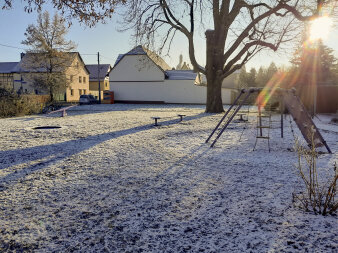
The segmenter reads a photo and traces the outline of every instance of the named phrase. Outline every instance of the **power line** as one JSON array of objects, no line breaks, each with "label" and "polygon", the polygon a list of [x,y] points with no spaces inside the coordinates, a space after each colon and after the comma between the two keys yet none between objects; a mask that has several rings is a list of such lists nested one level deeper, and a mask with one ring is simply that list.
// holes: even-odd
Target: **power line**
[{"label": "power line", "polygon": [[[23,50],[27,50],[26,48],[18,47],[4,44],[0,43],[0,46],[11,48]],[[86,54],[80,53],[80,55],[87,56],[96,56],[97,54],[90,53]],[[116,61],[115,60],[109,57],[108,57],[101,55],[99,56],[102,57],[112,61]]]},{"label": "power line", "polygon": [[[116,60],[109,57],[104,56],[100,54],[100,57],[104,58],[114,61]],[[89,56],[95,56],[93,55],[97,56],[97,54],[86,54],[80,53],[80,55]]]},{"label": "power line", "polygon": [[25,48],[17,47],[3,44],[0,43],[0,46],[11,48],[12,48],[23,50],[27,50]]},{"label": "power line", "polygon": [[117,59],[113,59],[102,55],[100,55],[101,57],[114,61]]}]

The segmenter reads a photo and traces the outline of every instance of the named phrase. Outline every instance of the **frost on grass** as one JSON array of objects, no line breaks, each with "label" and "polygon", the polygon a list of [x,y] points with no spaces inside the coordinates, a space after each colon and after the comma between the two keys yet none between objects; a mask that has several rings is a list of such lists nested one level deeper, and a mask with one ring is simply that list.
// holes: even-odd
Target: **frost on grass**
[{"label": "frost on grass", "polygon": [[[336,252],[338,244],[337,216],[321,217],[292,207],[292,192],[299,182],[294,165],[297,161],[297,153],[288,151],[293,148],[294,140],[286,123],[284,139],[280,138],[278,123],[271,129],[271,153],[265,141],[258,142],[256,150],[252,151],[255,140],[254,115],[250,117],[251,124],[233,123],[212,149],[204,142],[222,115],[205,114],[202,106],[148,105],[97,105],[76,107],[63,118],[55,116],[37,116],[3,119],[0,130],[0,251],[66,252],[70,251],[85,252],[310,252]],[[338,161],[338,127],[327,123],[331,119],[323,118],[318,125],[334,154],[320,154],[318,168],[326,168]],[[158,128],[153,126],[152,116],[163,117]],[[36,126],[62,126],[58,129],[34,130]],[[178,122],[177,114],[187,115],[182,122]]]}]

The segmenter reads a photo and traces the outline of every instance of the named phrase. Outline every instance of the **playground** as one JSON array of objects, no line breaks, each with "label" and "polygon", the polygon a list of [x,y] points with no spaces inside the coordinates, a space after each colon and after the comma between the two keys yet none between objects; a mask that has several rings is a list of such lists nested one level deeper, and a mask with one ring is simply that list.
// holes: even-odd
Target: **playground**
[{"label": "playground", "polygon": [[[336,252],[338,244],[337,216],[324,216],[308,213],[294,206],[291,195],[303,185],[294,166],[298,162],[294,146],[297,137],[306,145],[306,141],[292,116],[283,114],[283,138],[281,134],[281,114],[272,112],[269,124],[269,143],[263,138],[257,140],[257,106],[243,106],[233,118],[215,144],[210,148],[217,132],[207,144],[207,139],[225,114],[206,114],[202,105],[162,105],[104,104],[77,106],[68,109],[63,118],[61,113],[1,119],[0,131],[0,251],[69,252],[276,252]],[[323,178],[333,173],[334,163],[338,161],[338,124],[332,122],[333,115],[318,115],[312,119],[331,152],[324,146],[319,147],[318,168]]]}]

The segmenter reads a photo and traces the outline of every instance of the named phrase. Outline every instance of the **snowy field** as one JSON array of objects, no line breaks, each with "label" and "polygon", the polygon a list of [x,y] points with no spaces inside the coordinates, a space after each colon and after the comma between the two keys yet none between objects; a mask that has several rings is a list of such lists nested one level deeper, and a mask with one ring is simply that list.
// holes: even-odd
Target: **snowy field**
[{"label": "snowy field", "polygon": [[[253,148],[256,139],[255,114],[251,111],[249,124],[233,123],[212,149],[204,142],[222,116],[218,114],[204,114],[204,106],[160,105],[116,105],[77,106],[69,110],[67,118],[56,114],[0,119],[0,252],[26,251],[31,252],[185,252],[338,252],[338,216],[323,216],[306,213],[292,205],[292,194],[300,184],[295,167],[297,155],[293,150],[294,138],[292,134],[289,119],[285,121],[284,138],[280,138],[279,115],[275,115],[270,139],[271,153],[266,140],[259,140],[255,152]],[[334,154],[320,154],[318,165],[324,173],[333,173],[333,164],[338,161],[338,125],[330,124],[330,116],[320,115],[315,121]],[[153,127],[153,116],[168,117],[159,121],[161,126]],[[35,130],[40,126],[58,126],[62,128]],[[177,114],[187,115],[182,122],[178,122]],[[291,122],[296,134],[300,136],[295,124]]]}]

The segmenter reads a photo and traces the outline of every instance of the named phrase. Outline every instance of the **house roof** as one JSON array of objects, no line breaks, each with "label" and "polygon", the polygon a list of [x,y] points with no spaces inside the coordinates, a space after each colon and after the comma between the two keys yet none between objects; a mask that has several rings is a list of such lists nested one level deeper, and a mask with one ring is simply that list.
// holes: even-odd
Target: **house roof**
[{"label": "house roof", "polygon": [[[31,66],[30,62],[35,62],[38,60],[37,56],[45,54],[43,53],[27,53],[25,54],[24,54],[20,62],[15,66],[13,71],[18,73],[23,72],[28,72],[41,73],[46,72],[46,67],[48,67],[49,66],[45,66],[46,61],[41,61],[41,65],[30,68]],[[70,66],[75,57],[78,56],[88,74],[89,74],[89,71],[84,63],[84,62],[81,56],[78,52],[68,52],[67,54],[71,56],[68,62],[68,58],[67,60],[69,65]],[[56,72],[59,71],[64,71],[60,68],[55,70]]]},{"label": "house roof", "polygon": [[[96,64],[88,64],[90,65],[86,65],[86,66],[89,71],[89,80],[92,81],[97,81],[98,79],[98,65]],[[108,75],[111,68],[111,65],[109,64],[100,64],[100,70],[99,74],[100,74],[99,78],[100,80],[104,80],[104,78]]]},{"label": "house roof", "polygon": [[114,66],[116,66],[125,55],[147,55],[147,54],[143,48],[143,46],[139,45],[128,52],[124,54],[119,54],[115,62]]},{"label": "house roof", "polygon": [[170,67],[159,55],[152,51],[141,45],[138,45],[138,46],[134,48],[128,52],[124,54],[119,54],[115,62],[114,67],[126,56],[131,55],[146,55],[163,71],[171,69]]},{"label": "house roof", "polygon": [[[237,80],[240,73],[240,70],[236,70],[236,71],[224,79],[222,83],[222,88],[235,89],[239,88],[237,86],[237,84],[238,80]],[[196,76],[195,84],[201,86],[207,86],[207,80],[205,75],[201,73],[198,73],[197,78]]]},{"label": "house roof", "polygon": [[12,73],[14,72],[14,68],[18,65],[19,62],[0,62],[0,73]]},{"label": "house roof", "polygon": [[167,72],[166,70],[167,79],[172,80],[195,80],[196,78],[197,73],[193,72],[193,70],[168,70]]}]

